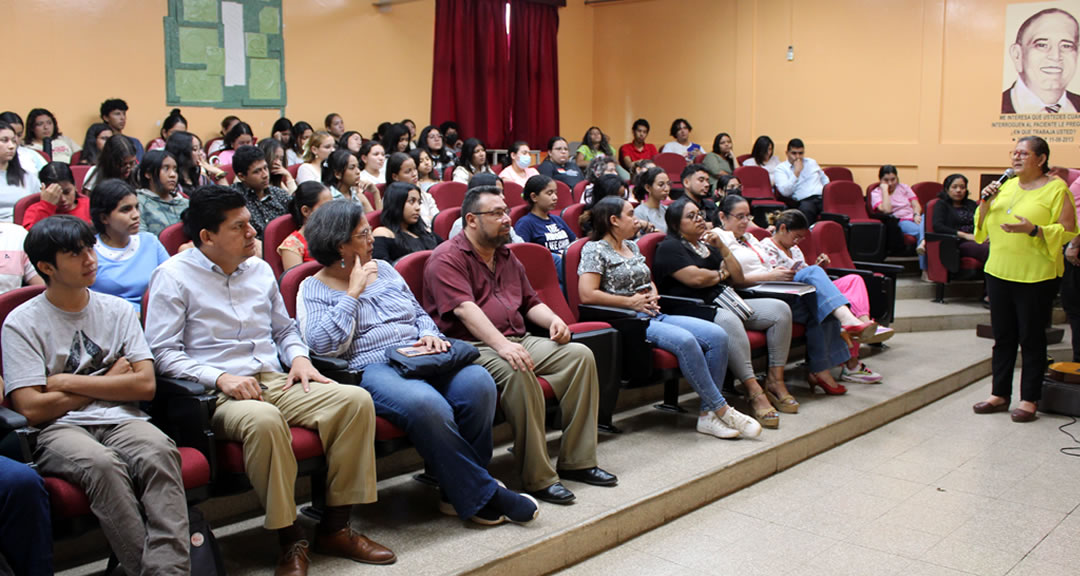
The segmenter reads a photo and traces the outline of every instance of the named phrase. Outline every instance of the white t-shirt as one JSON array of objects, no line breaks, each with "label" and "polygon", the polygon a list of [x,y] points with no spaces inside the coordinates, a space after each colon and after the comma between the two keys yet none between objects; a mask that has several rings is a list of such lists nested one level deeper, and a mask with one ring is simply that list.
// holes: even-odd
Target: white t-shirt
[{"label": "white t-shirt", "polygon": [[[0,222],[12,222],[15,204],[22,198],[27,195],[40,192],[40,183],[36,172],[27,171],[25,166],[23,166],[25,172],[21,185],[12,185],[7,182],[7,170],[0,170]],[[29,154],[37,155],[36,151]]]},{"label": "white t-shirt", "polygon": [[0,294],[16,289],[38,276],[34,268],[23,249],[28,231],[21,226],[11,223],[0,223]]},{"label": "white t-shirt", "polygon": [[317,171],[315,167],[307,163],[300,164],[297,174],[296,181],[298,185],[308,181],[321,181],[321,174]]},{"label": "white t-shirt", "polygon": [[747,233],[741,238],[742,242],[735,238],[734,234],[721,228],[714,228],[713,232],[720,238],[736,258],[745,274],[768,272],[773,268],[769,265],[769,257],[758,241],[752,234]]}]

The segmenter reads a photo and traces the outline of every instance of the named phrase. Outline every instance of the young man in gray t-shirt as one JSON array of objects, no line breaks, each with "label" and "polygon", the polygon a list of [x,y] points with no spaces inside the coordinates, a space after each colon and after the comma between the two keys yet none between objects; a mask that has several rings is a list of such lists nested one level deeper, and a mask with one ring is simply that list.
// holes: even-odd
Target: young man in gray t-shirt
[{"label": "young man in gray t-shirt", "polygon": [[87,494],[91,508],[120,563],[128,574],[189,574],[188,521],[179,454],[171,439],[151,424],[136,402],[152,400],[155,390],[153,359],[132,306],[122,299],[88,290],[96,278],[95,234],[86,223],[72,216],[54,216],[37,223],[28,236],[24,248],[48,288],[10,313],[2,326],[4,391],[30,424],[41,428],[34,458],[41,472],[79,485]]}]

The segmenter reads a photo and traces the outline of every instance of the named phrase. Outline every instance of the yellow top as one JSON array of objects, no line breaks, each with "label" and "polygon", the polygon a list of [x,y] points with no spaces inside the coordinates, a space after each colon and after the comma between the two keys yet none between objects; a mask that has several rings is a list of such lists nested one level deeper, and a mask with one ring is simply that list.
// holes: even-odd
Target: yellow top
[{"label": "yellow top", "polygon": [[[1063,246],[1078,233],[1066,231],[1059,221],[1063,208],[1074,210],[1073,197],[1066,184],[1060,178],[1051,178],[1048,183],[1038,189],[1026,190],[1019,188],[1019,179],[1011,179],[1002,185],[991,205],[981,227],[976,213],[975,240],[980,243],[990,239],[990,254],[984,268],[985,272],[997,278],[1014,282],[1031,283],[1040,282],[1062,276],[1064,271]],[[1018,223],[1017,215],[1023,216],[1041,229],[1042,237],[1031,237],[1023,233],[1009,233],[1000,228],[1002,223]]]}]

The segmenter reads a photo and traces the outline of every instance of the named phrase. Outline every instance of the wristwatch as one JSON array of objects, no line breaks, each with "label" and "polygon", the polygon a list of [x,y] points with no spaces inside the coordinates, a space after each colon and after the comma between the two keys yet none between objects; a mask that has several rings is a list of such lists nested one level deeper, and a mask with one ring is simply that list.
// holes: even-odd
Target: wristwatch
[{"label": "wristwatch", "polygon": [[1027,234],[1031,237],[1036,237],[1038,233],[1039,229],[1039,225],[1035,225],[1031,231]]}]

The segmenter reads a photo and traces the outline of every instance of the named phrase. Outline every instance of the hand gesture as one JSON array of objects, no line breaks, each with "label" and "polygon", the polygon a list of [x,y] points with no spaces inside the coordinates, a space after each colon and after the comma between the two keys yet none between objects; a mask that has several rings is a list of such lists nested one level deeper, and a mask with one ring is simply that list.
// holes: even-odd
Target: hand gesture
[{"label": "hand gesture", "polygon": [[921,224],[922,222],[922,215],[920,214],[914,214],[914,215],[913,219],[916,224]]},{"label": "hand gesture", "polygon": [[377,277],[377,263],[373,260],[368,261],[368,263],[361,265],[359,255],[355,255],[354,265],[350,275],[347,293],[351,297],[356,298],[365,290],[367,285],[374,281]]},{"label": "hand gesture", "polygon": [[282,389],[286,391],[290,389],[295,382],[300,382],[304,392],[310,391],[309,381],[314,381],[324,383],[332,383],[332,380],[324,376],[316,369],[313,366],[308,358],[303,356],[299,356],[294,359],[288,375],[286,384]]},{"label": "hand gesture", "polygon": [[262,389],[257,380],[253,377],[244,377],[223,373],[217,380],[216,384],[217,388],[232,398],[238,400],[262,400]]},{"label": "hand gesture", "polygon": [[1016,223],[1001,223],[1001,229],[1008,233],[1020,233],[1027,234],[1035,229],[1035,225],[1031,223],[1028,219],[1020,215],[1015,215],[1013,217],[1019,221]]},{"label": "hand gesture", "polygon": [[776,281],[792,281],[794,277],[795,273],[793,270],[786,268],[776,268],[771,271],[770,275],[770,279]]},{"label": "hand gesture", "polygon": [[108,376],[121,375],[133,372],[131,364],[126,357],[119,357],[104,375]]},{"label": "hand gesture", "polygon": [[413,347],[422,348],[429,352],[439,353],[446,352],[450,347],[450,343],[434,336],[429,335],[422,337],[412,345]]},{"label": "hand gesture", "polygon": [[815,262],[815,265],[822,266],[828,266],[831,262],[830,257],[824,253],[820,253]]},{"label": "hand gesture", "polygon": [[63,193],[61,186],[57,183],[53,183],[46,186],[42,185],[41,196],[41,200],[53,205],[58,205]]},{"label": "hand gesture", "polygon": [[1080,246],[1073,245],[1071,242],[1067,245],[1065,252],[1065,256],[1066,260],[1074,266],[1080,267]]},{"label": "hand gesture", "polygon": [[507,361],[513,370],[518,371],[533,371],[533,363],[530,353],[520,344],[505,339],[505,343],[496,350],[500,357]]},{"label": "hand gesture", "polygon": [[550,338],[558,344],[565,344],[571,340],[571,333],[566,324],[558,316],[554,316],[549,327],[549,332]]}]

